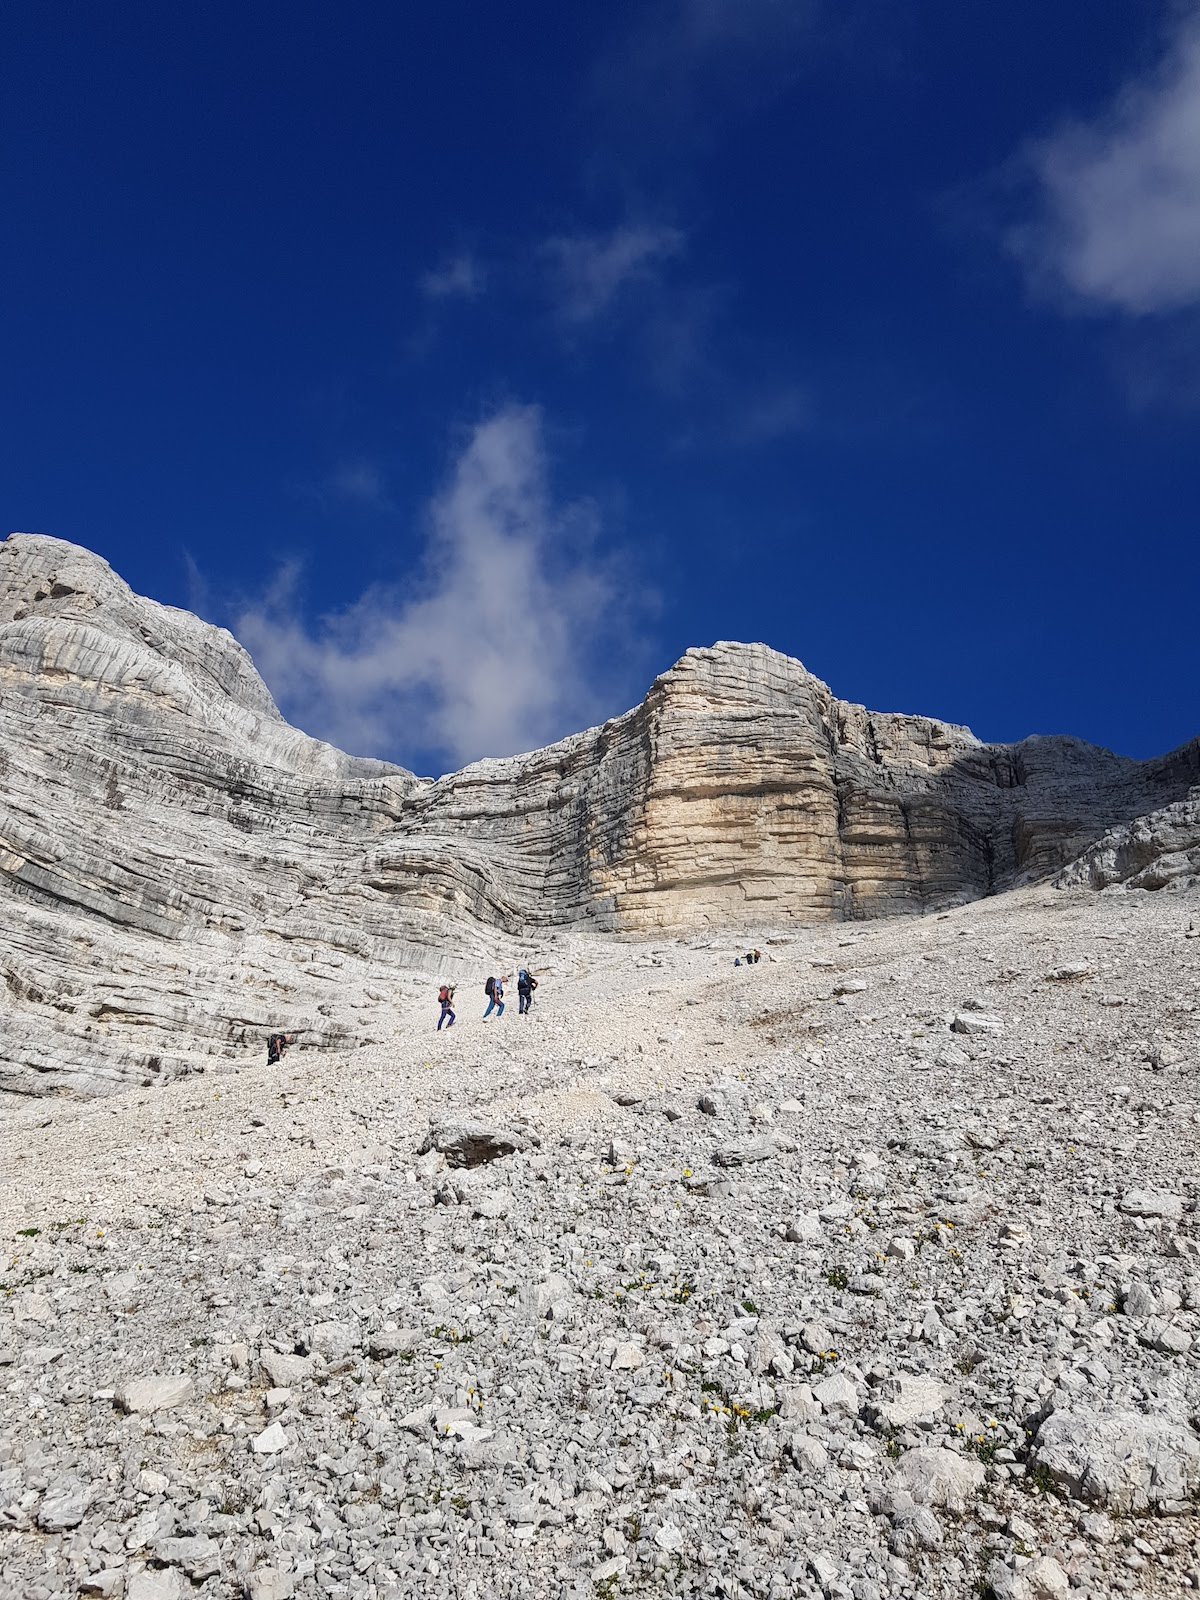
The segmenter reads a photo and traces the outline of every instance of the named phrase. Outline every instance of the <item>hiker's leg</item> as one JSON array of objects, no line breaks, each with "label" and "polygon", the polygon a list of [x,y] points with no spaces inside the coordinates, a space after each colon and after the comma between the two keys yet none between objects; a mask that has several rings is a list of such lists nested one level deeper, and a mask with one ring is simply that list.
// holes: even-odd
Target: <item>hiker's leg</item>
[{"label": "hiker's leg", "polygon": [[487,1007],[484,1014],[484,1020],[488,1019],[494,1008],[495,1002],[493,997],[489,996]]},{"label": "hiker's leg", "polygon": [[455,1013],[451,1010],[448,1014],[449,1018],[448,1026],[453,1026],[456,1019]]},{"label": "hiker's leg", "polygon": [[497,1016],[500,1017],[503,1015],[505,1008],[505,1002],[500,1001],[497,1006]]}]

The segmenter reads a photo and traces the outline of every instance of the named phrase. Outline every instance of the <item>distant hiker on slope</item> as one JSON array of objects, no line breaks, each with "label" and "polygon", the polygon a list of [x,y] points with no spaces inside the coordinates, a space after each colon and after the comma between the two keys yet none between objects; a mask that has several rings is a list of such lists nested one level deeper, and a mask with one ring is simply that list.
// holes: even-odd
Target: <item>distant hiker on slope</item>
[{"label": "distant hiker on slope", "polygon": [[532,1002],[533,992],[537,987],[537,981],[526,968],[521,968],[518,973],[519,1014],[523,1015],[529,1012]]},{"label": "distant hiker on slope", "polygon": [[510,974],[503,977],[489,977],[486,981],[484,991],[488,998],[488,1003],[483,1020],[487,1020],[494,1008],[498,1018],[503,1016],[504,1010],[504,984],[511,978]]},{"label": "distant hiker on slope", "polygon": [[267,1065],[278,1064],[283,1058],[288,1047],[295,1043],[296,1034],[273,1033],[268,1037],[267,1046]]},{"label": "distant hiker on slope", "polygon": [[454,1026],[456,1015],[451,1005],[456,987],[444,984],[439,989],[438,998],[441,1009],[436,1031],[441,1031],[444,1022],[450,1027]]}]

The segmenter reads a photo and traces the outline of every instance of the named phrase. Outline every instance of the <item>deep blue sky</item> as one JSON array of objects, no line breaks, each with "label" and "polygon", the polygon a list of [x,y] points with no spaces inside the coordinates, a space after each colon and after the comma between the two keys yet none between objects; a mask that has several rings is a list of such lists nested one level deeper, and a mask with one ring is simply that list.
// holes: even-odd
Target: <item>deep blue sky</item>
[{"label": "deep blue sky", "polygon": [[7,527],[51,533],[97,549],[140,591],[236,626],[288,714],[313,731],[426,770],[527,744],[625,708],[689,645],[759,638],[800,658],[845,698],[967,722],[987,739],[1062,730],[1138,756],[1162,752],[1199,732],[1200,155],[1185,136],[1200,96],[1197,8],[1094,0],[898,6],[883,0],[648,0],[642,5],[145,4],[53,6],[10,0],[2,27],[0,488]]}]

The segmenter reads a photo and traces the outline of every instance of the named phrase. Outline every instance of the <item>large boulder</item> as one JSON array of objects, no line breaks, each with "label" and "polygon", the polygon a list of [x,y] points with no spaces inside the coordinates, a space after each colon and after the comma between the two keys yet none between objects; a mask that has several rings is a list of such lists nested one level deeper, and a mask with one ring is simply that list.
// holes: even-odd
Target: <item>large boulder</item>
[{"label": "large boulder", "polygon": [[1054,1410],[1041,1425],[1035,1438],[1034,1461],[1071,1495],[1113,1511],[1134,1512],[1150,1510],[1177,1512],[1187,1509],[1188,1499],[1200,1491],[1200,1442],[1190,1426],[1168,1417],[1103,1406]]},{"label": "large boulder", "polygon": [[474,1120],[458,1120],[433,1126],[418,1153],[423,1154],[436,1150],[444,1155],[451,1167],[475,1167],[527,1149],[539,1142],[533,1133]]}]

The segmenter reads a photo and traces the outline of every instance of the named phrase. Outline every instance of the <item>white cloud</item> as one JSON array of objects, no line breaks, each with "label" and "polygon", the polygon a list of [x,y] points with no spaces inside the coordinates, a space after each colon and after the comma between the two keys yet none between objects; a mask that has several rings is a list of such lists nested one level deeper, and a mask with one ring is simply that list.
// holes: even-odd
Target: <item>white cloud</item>
[{"label": "white cloud", "polygon": [[1163,60],[1153,72],[1126,85],[1102,114],[1089,122],[1072,122],[1031,148],[1030,157],[1040,190],[1041,213],[1037,220],[1011,232],[1008,243],[1038,284],[1050,284],[1093,306],[1138,315],[1179,311],[1200,304],[1200,16],[1194,12],[1179,25]]},{"label": "white cloud", "polygon": [[551,498],[541,416],[536,407],[508,406],[476,426],[455,462],[448,483],[430,506],[423,570],[401,587],[370,590],[348,609],[307,626],[297,606],[299,573],[287,567],[262,602],[242,608],[234,630],[249,650],[286,713],[306,729],[360,755],[432,749],[456,763],[535,748],[614,711],[604,693],[619,688],[626,606],[616,559],[599,555],[597,517],[587,504],[558,505]]},{"label": "white cloud", "polygon": [[550,263],[557,312],[566,322],[581,325],[601,317],[630,286],[656,283],[664,264],[683,250],[686,236],[679,230],[667,225],[627,223],[607,233],[561,236],[549,239],[542,248]]},{"label": "white cloud", "polygon": [[429,300],[476,299],[483,293],[486,283],[486,271],[482,263],[468,252],[463,252],[446,259],[440,266],[424,274],[419,281],[420,291]]}]

